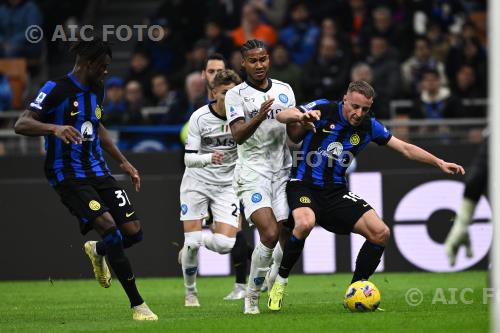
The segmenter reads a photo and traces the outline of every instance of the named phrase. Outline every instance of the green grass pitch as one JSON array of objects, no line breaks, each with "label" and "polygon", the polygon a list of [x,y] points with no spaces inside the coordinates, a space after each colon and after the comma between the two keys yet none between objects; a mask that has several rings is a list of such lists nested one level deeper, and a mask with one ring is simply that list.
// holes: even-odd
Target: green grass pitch
[{"label": "green grass pitch", "polygon": [[[343,295],[351,274],[291,276],[282,312],[270,313],[266,307],[267,294],[261,298],[261,315],[251,316],[242,314],[242,301],[222,301],[232,286],[233,278],[198,278],[198,285],[201,308],[183,308],[184,291],[181,278],[138,278],[138,285],[147,302],[160,318],[159,322],[133,322],[124,293],[115,279],[110,289],[103,289],[93,280],[66,280],[26,282],[0,282],[0,332],[46,333],[59,332],[213,332],[221,333],[264,332],[384,332],[487,332],[489,327],[489,305],[483,302],[483,290],[487,285],[487,272],[465,272],[446,274],[420,273],[378,273],[371,279],[380,289],[382,297],[381,307],[385,310],[372,313],[348,313],[342,306]],[[404,297],[409,288],[419,288],[423,294],[423,302],[418,306],[409,306]],[[461,291],[467,304],[460,300]]]}]

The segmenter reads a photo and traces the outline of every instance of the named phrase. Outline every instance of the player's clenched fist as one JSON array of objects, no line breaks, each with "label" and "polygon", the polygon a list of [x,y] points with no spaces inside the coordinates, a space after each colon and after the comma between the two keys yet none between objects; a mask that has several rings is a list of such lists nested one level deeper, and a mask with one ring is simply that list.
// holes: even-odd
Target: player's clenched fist
[{"label": "player's clenched fist", "polygon": [[224,152],[218,151],[216,151],[212,153],[212,163],[215,164],[222,164],[223,162],[224,156]]},{"label": "player's clenched fist", "polygon": [[57,127],[54,134],[65,143],[67,144],[71,143],[76,144],[81,144],[82,142],[82,136],[80,132],[73,127],[72,126],[64,125],[60,125],[62,126],[57,126]]}]

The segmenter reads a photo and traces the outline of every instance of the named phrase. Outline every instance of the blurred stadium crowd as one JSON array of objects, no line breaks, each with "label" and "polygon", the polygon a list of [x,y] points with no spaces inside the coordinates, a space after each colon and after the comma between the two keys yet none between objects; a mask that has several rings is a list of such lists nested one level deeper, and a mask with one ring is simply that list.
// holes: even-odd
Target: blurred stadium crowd
[{"label": "blurred stadium crowd", "polygon": [[[229,66],[239,72],[241,60],[239,48],[248,38],[262,39],[269,47],[271,58],[270,77],[292,84],[298,103],[320,98],[337,99],[341,98],[350,80],[362,79],[372,84],[378,93],[372,110],[379,119],[422,119],[485,118],[486,104],[471,102],[486,98],[487,70],[486,1],[474,0],[311,0],[307,1],[287,0],[165,0],[143,21],[161,26],[165,33],[162,40],[138,42],[132,48],[127,72],[117,74],[112,72],[105,82],[106,98],[103,108],[105,125],[112,128],[147,126],[183,125],[194,110],[207,103],[206,88],[201,76],[204,59],[211,53],[220,53],[228,59]],[[68,46],[49,42],[44,50],[42,45],[26,43],[24,32],[32,24],[43,25],[45,31],[53,31],[57,24],[80,23],[96,1],[73,1],[43,0],[37,1],[7,0],[0,7],[0,111],[24,109],[25,103],[48,77],[44,69],[60,62]],[[25,59],[27,80],[20,93],[15,81],[1,63],[13,58]],[[122,148],[130,148],[130,143],[145,137],[159,135],[133,131],[120,136]],[[163,140],[161,150],[178,148],[178,135]],[[390,107],[391,100],[411,100],[400,108]],[[12,122],[0,119],[5,128]]]}]

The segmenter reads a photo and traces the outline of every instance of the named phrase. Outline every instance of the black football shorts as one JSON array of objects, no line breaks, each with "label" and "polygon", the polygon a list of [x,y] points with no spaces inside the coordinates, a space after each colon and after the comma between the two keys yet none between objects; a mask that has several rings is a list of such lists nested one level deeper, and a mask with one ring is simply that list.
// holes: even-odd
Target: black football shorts
[{"label": "black football shorts", "polygon": [[72,214],[76,216],[80,223],[80,230],[82,234],[88,233],[92,228],[92,222],[99,216],[109,211],[118,227],[127,222],[138,220],[138,216],[125,191],[116,181],[112,176],[99,177],[80,179],[65,179],[54,188],[60,196],[63,204],[69,209]]},{"label": "black football shorts", "polygon": [[[300,181],[288,181],[286,189],[289,207],[291,211],[301,207],[309,207],[314,211],[316,218],[316,223],[331,232],[339,234],[348,234],[352,232],[354,224],[358,221],[361,216],[372,208],[366,201],[357,195],[351,192],[344,186],[339,186],[323,188]],[[292,229],[294,224],[292,213],[286,225]]]}]

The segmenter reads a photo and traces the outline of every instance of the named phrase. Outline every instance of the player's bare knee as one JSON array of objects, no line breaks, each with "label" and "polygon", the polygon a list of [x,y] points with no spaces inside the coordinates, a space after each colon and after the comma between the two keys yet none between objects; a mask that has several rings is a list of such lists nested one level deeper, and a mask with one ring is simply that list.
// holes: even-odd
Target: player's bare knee
[{"label": "player's bare knee", "polygon": [[279,230],[277,226],[276,224],[276,226],[267,228],[260,236],[261,237],[261,241],[266,247],[270,248],[274,248],[278,241],[279,237]]},{"label": "player's bare knee", "polygon": [[306,238],[315,226],[315,221],[311,219],[307,219],[297,220],[299,221],[296,220],[295,228],[293,233],[298,236],[302,239]]},{"label": "player's bare knee", "polygon": [[376,244],[385,246],[388,241],[390,237],[390,228],[385,225],[372,236],[371,242]]}]

